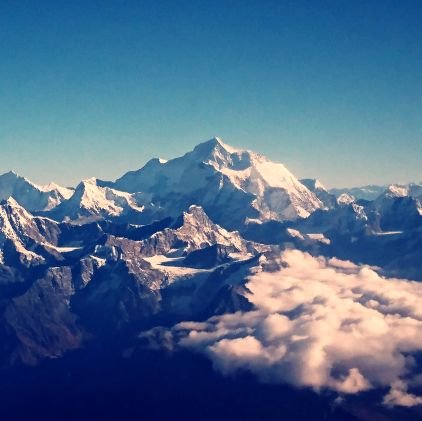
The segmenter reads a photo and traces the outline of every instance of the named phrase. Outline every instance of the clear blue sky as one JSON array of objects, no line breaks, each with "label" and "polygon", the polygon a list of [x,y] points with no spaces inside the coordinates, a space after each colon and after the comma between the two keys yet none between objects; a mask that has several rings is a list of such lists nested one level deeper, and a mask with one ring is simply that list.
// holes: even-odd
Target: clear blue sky
[{"label": "clear blue sky", "polygon": [[0,5],[0,172],[13,169],[37,182],[57,181],[69,185],[89,176],[112,179],[131,169],[139,168],[151,156],[174,157],[190,149],[198,142],[219,134],[229,144],[259,151],[285,164],[299,177],[319,177],[327,186],[345,186],[422,179],[422,1],[346,0],[309,1],[229,0],[49,1],[1,0]]}]

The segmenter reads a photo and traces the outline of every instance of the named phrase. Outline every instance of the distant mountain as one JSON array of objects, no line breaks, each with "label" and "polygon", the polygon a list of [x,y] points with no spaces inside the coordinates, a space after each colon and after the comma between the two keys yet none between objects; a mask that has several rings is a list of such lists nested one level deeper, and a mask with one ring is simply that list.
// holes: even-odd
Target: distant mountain
[{"label": "distant mountain", "polygon": [[326,208],[333,208],[336,204],[336,196],[330,193],[320,181],[316,179],[301,179],[300,182],[308,188],[312,192],[313,192]]},{"label": "distant mountain", "polygon": [[422,192],[417,185],[408,186],[390,185],[379,197],[366,207],[371,210],[379,226],[382,231],[396,231],[420,226],[422,223],[422,207],[421,202],[422,196]]},{"label": "distant mountain", "polygon": [[335,188],[329,189],[329,192],[337,197],[345,193],[356,198],[357,200],[361,199],[368,200],[374,200],[385,191],[386,187],[387,186],[371,185],[366,186],[349,188]]},{"label": "distant mountain", "polygon": [[234,149],[224,143],[218,138],[214,138],[197,146],[190,152],[181,157],[167,161],[156,159],[151,160],[142,169],[127,173],[110,186],[116,189],[133,193],[141,192],[150,194],[153,205],[166,210],[169,215],[176,215],[192,204],[201,205],[213,220],[227,227],[234,228],[241,226],[249,220],[254,219],[263,221],[272,219],[280,221],[306,217],[323,205],[313,192],[300,182],[281,164],[272,162],[263,156],[250,151]]},{"label": "distant mountain", "polygon": [[62,187],[54,183],[44,186],[39,186],[13,172],[8,172],[0,176],[0,200],[6,200],[10,197],[12,197],[19,203],[27,209],[31,211],[44,211],[52,209],[63,201],[69,198],[73,193],[72,189]]}]

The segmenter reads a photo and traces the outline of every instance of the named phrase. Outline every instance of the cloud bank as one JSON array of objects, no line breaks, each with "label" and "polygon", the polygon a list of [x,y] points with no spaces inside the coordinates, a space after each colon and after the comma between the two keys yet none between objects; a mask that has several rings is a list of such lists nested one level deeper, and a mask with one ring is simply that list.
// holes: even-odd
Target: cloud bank
[{"label": "cloud bank", "polygon": [[422,398],[411,391],[421,385],[415,354],[422,351],[422,284],[411,281],[383,278],[369,267],[335,259],[316,258],[296,250],[288,250],[276,259],[282,269],[267,273],[259,266],[246,285],[250,291],[247,298],[257,307],[254,311],[216,316],[204,322],[181,322],[170,331],[175,345],[198,351],[212,359],[215,368],[224,374],[230,374],[240,369],[251,370],[261,381],[288,383],[300,387],[307,386],[316,390],[329,389],[345,394],[353,394],[376,388],[387,388],[383,404],[390,405],[412,406],[422,404]]}]

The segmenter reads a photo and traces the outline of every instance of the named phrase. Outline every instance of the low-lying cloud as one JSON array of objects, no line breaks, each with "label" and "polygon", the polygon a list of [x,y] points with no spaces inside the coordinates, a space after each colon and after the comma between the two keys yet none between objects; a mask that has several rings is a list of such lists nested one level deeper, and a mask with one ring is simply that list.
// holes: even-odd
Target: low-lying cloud
[{"label": "low-lying cloud", "polygon": [[343,394],[353,394],[376,388],[387,388],[383,404],[409,406],[422,404],[422,397],[412,393],[412,388],[421,383],[414,355],[422,350],[422,284],[410,281],[384,278],[375,272],[372,268],[334,259],[316,258],[296,250],[284,251],[278,260],[285,267],[275,272],[266,272],[258,267],[246,286],[250,290],[248,298],[255,306],[257,310],[213,317],[202,323],[188,322],[179,323],[171,331],[173,339],[177,345],[204,353],[212,360],[215,368],[224,374],[230,374],[239,369],[251,370],[263,382],[281,382],[299,386],[307,386],[319,390],[328,388]]}]

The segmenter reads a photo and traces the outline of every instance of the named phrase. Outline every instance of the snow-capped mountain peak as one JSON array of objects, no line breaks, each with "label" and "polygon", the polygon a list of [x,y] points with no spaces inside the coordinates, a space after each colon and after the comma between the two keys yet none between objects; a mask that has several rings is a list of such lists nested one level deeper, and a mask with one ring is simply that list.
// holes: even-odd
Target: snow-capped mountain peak
[{"label": "snow-capped mountain peak", "polygon": [[321,182],[321,180],[308,178],[309,179],[301,179],[300,182],[306,186],[309,190],[313,191],[318,190],[326,192],[328,191],[325,187]]},{"label": "snow-capped mountain peak", "polygon": [[212,222],[204,211],[202,207],[195,205],[191,205],[188,210],[182,214],[183,224],[177,231],[179,238],[196,246],[193,248],[201,248],[205,245],[219,244],[223,245],[232,246],[240,250],[244,247],[244,242],[238,232],[230,232]]},{"label": "snow-capped mountain peak", "polygon": [[58,220],[68,219],[80,222],[88,222],[94,219],[103,218],[114,218],[128,212],[134,212],[141,213],[145,207],[137,203],[137,195],[126,192],[119,191],[110,187],[100,185],[100,181],[93,177],[82,181],[77,186],[72,196],[61,204],[51,212],[51,216]]},{"label": "snow-capped mountain peak", "polygon": [[232,166],[234,160],[246,152],[232,147],[224,143],[221,138],[215,137],[207,141],[200,143],[194,148],[192,152],[188,152],[185,156],[191,157],[195,160],[216,165],[220,167],[225,166]]},{"label": "snow-capped mountain peak", "polygon": [[179,214],[191,204],[202,205],[212,219],[221,224],[232,227],[243,223],[247,218],[267,220],[286,220],[306,217],[317,209],[323,207],[321,201],[282,164],[273,162],[262,155],[246,150],[236,149],[226,144],[220,138],[216,137],[196,146],[193,150],[178,158],[163,162],[157,159],[149,161],[141,170],[129,172],[115,182],[114,188],[132,193],[143,192],[152,194],[152,201],[162,207],[167,208],[170,214]]},{"label": "snow-capped mountain peak", "polygon": [[9,197],[7,200],[3,200],[0,205],[0,252],[3,257],[3,248],[7,240],[12,243],[16,251],[22,258],[24,264],[30,264],[34,261],[39,262],[43,261],[42,257],[31,251],[26,248],[29,242],[43,243],[47,242],[40,232],[33,216],[27,211],[13,198]]},{"label": "snow-capped mountain peak", "polygon": [[323,184],[317,179],[313,179],[307,178],[309,179],[301,179],[300,182],[308,188],[311,192],[315,194],[317,198],[321,201],[326,209],[330,209],[335,207],[337,203],[336,198],[333,194],[329,193]]},{"label": "snow-capped mountain peak", "polygon": [[19,203],[27,209],[31,211],[39,211],[50,210],[66,199],[70,197],[73,191],[72,190],[58,185],[54,183],[44,186],[40,186],[32,182],[26,178],[19,175],[15,171],[10,171],[0,176],[0,200],[4,200],[11,196]]},{"label": "snow-capped mountain peak", "polygon": [[347,193],[342,193],[337,199],[337,203],[340,205],[348,205],[354,203],[356,199],[351,195]]},{"label": "snow-capped mountain peak", "polygon": [[408,186],[405,186],[396,184],[392,184],[387,187],[387,188],[385,192],[385,196],[390,198],[399,197],[405,197],[409,195],[409,190]]}]

